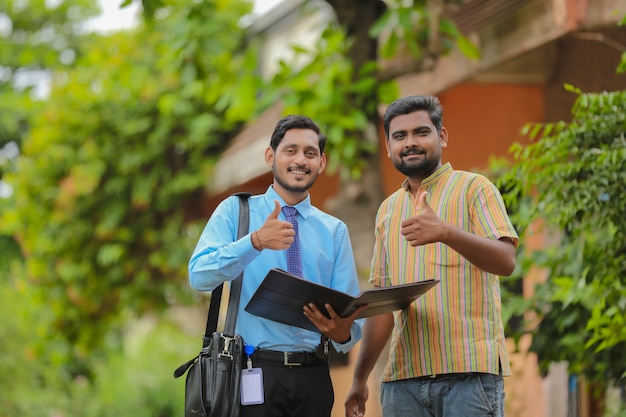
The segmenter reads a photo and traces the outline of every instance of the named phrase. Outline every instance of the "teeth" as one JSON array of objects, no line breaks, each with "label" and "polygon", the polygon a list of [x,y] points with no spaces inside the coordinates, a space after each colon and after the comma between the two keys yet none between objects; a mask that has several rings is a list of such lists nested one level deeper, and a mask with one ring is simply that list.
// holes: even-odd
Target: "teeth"
[{"label": "teeth", "polygon": [[305,175],[306,173],[305,171],[301,171],[293,170],[292,173],[300,175]]}]

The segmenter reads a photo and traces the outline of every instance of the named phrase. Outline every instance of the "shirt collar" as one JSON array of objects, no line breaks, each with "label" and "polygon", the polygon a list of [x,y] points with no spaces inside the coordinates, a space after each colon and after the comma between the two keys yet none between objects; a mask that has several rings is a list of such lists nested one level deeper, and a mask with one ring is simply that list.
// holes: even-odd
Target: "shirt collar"
[{"label": "shirt collar", "polygon": [[[448,175],[453,169],[450,162],[448,162],[438,168],[431,174],[427,177],[423,179],[421,185],[426,186],[433,184],[440,180],[443,177]],[[402,188],[406,191],[410,190],[409,189],[409,183],[407,177],[402,184]]]},{"label": "shirt collar", "polygon": [[[267,190],[264,196],[265,202],[273,211],[274,207],[274,200],[278,200],[282,207],[287,205],[284,200],[280,197],[276,191],[274,190],[273,185],[270,185]],[[306,219],[310,212],[312,207],[309,193],[306,198],[294,206],[298,211],[301,216]]]}]

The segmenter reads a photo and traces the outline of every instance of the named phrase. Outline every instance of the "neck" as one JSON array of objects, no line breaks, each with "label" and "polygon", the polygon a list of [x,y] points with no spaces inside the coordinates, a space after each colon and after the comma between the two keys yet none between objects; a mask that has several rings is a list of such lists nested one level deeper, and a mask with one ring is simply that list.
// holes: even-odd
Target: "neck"
[{"label": "neck", "polygon": [[274,182],[274,189],[279,196],[284,200],[286,204],[290,206],[294,206],[307,198],[308,195],[308,191],[300,192],[291,191],[287,190]]}]

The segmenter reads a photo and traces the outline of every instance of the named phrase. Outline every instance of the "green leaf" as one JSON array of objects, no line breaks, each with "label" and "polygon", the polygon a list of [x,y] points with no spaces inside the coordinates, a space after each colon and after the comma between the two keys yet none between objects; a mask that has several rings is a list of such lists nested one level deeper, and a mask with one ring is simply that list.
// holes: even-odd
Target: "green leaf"
[{"label": "green leaf", "polygon": [[481,58],[480,50],[471,42],[465,37],[461,36],[456,39],[456,43],[462,53],[466,56],[471,59],[477,60]]}]

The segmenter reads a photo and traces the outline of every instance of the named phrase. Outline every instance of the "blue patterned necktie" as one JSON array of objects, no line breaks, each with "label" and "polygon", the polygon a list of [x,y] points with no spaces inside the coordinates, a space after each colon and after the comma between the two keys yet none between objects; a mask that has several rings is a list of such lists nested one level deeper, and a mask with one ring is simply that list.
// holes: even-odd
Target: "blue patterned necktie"
[{"label": "blue patterned necktie", "polygon": [[290,247],[286,251],[287,262],[288,268],[288,272],[299,277],[303,276],[299,234],[298,225],[296,217],[297,213],[297,209],[293,207],[285,206],[281,208],[289,222],[293,225],[295,233],[294,240]]}]

